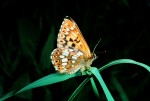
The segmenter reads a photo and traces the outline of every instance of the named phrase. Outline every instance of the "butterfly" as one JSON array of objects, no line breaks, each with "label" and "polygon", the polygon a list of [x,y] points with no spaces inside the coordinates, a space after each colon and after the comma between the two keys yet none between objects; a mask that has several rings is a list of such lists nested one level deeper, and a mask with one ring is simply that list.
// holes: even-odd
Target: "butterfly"
[{"label": "butterfly", "polygon": [[91,52],[88,45],[85,40],[80,30],[75,22],[71,17],[67,16],[66,17],[62,23],[62,24],[59,31],[57,41],[57,48],[53,50],[50,57],[53,65],[54,65],[55,70],[60,73],[72,74],[77,72],[77,71],[81,70],[81,71],[83,75],[84,71],[88,70],[92,67],[90,66],[92,63],[97,57],[94,53],[91,53]]}]

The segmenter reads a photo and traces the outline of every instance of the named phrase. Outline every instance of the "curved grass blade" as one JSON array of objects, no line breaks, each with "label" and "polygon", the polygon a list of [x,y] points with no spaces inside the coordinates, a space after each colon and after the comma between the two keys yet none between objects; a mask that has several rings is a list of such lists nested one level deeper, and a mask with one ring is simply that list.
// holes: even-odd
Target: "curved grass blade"
[{"label": "curved grass blade", "polygon": [[13,96],[16,91],[14,90],[15,91],[11,91],[3,96],[3,97],[0,98],[0,101],[2,101],[8,98]]},{"label": "curved grass blade", "polygon": [[71,74],[72,75],[63,74],[53,73],[55,74],[51,74],[40,79],[26,86],[17,92],[15,93],[17,94],[24,91],[35,88],[48,85],[60,82],[64,81],[73,77],[79,76],[81,75]]},{"label": "curved grass blade", "polygon": [[150,66],[147,65],[143,63],[139,62],[129,59],[118,59],[120,60],[115,60],[111,62],[109,62],[109,63],[105,65],[100,68],[99,69],[100,72],[105,69],[109,67],[117,64],[128,63],[138,65],[142,67],[143,67],[150,72]]},{"label": "curved grass blade", "polygon": [[112,76],[112,79],[111,80],[118,92],[122,100],[123,101],[129,101],[129,100],[125,92],[120,84],[116,78],[117,77]]},{"label": "curved grass blade", "polygon": [[97,68],[93,67],[89,70],[94,74],[94,75],[97,79],[102,87],[103,90],[105,94],[108,101],[114,101],[114,100],[106,85],[101,76]]},{"label": "curved grass blade", "polygon": [[[51,74],[40,79],[28,85],[21,89],[16,92],[17,91],[12,91],[8,93],[4,96],[0,98],[0,101],[4,100],[16,94],[20,93],[24,91],[38,87],[45,86],[51,84],[56,83],[67,80],[67,79],[78,76],[82,76],[80,75],[74,74],[70,75],[60,74],[54,73],[56,74]],[[118,60],[117,60],[110,62],[107,64],[98,69],[100,72],[105,69],[111,66],[118,64],[126,63],[135,64],[143,67],[150,72],[150,67],[147,65],[130,59],[120,59]],[[74,99],[74,98],[85,84],[89,81],[90,77],[90,76],[86,79],[84,79],[86,80],[81,83],[83,84],[80,84],[80,85],[71,96],[69,99],[71,100],[69,101],[73,101],[70,99]],[[103,84],[102,87],[102,88],[106,88],[105,87],[107,88],[100,74],[98,72],[96,68],[96,73],[94,69],[94,71],[92,70],[96,67],[92,67],[94,68],[91,68],[91,72],[94,73],[94,74],[98,80],[99,82]],[[113,101],[112,99],[111,101]]]},{"label": "curved grass blade", "polygon": [[28,90],[39,87],[48,85],[56,83],[61,82],[74,77],[80,76],[82,75],[77,74],[79,75],[75,74],[67,75],[68,74],[63,74],[53,73],[55,74],[51,74],[40,79],[32,83],[31,83],[28,85],[17,91],[16,92],[12,91],[14,93],[8,93],[2,97],[1,96],[0,101],[5,100],[5,99],[10,97],[14,95],[22,92]]},{"label": "curved grass blade", "polygon": [[100,96],[98,90],[94,81],[93,77],[90,78],[90,79],[92,86],[94,92],[99,99],[100,99]]},{"label": "curved grass blade", "polygon": [[76,96],[82,89],[89,80],[90,78],[90,76],[86,78],[77,88],[72,94],[69,98],[68,101],[73,101]]}]

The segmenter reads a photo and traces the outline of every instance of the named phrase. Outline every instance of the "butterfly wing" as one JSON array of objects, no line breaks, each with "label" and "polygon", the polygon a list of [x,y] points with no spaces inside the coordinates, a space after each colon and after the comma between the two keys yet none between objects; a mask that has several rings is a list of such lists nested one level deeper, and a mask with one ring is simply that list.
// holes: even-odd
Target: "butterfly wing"
[{"label": "butterfly wing", "polygon": [[93,60],[93,58],[89,48],[83,36],[76,23],[70,17],[66,17],[62,23],[58,36],[57,41],[57,48],[53,50],[53,52],[51,54],[52,63],[54,66],[56,71],[61,72],[59,73],[64,73],[71,74],[77,72],[80,68],[82,72],[84,71],[86,66],[91,64]]},{"label": "butterfly wing", "polygon": [[87,59],[91,57],[92,57],[89,47],[86,42],[79,28],[75,22],[74,20],[67,16],[62,23],[58,36],[57,43],[57,47],[59,48],[66,47],[64,48],[72,47],[76,49],[78,49],[82,51],[85,55],[85,59],[86,57]]}]

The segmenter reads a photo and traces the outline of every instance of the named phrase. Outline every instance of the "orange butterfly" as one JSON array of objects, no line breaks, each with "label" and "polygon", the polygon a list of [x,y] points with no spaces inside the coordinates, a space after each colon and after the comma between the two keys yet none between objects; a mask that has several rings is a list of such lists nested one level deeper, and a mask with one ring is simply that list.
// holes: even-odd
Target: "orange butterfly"
[{"label": "orange butterfly", "polygon": [[66,17],[62,23],[58,36],[57,41],[57,48],[53,50],[53,52],[51,54],[52,63],[54,66],[56,71],[58,71],[60,73],[72,74],[77,72],[77,71],[81,69],[82,74],[85,70],[89,70],[91,66],[90,66],[92,63],[97,57],[93,52],[92,54],[82,34],[74,20],[67,16]]}]

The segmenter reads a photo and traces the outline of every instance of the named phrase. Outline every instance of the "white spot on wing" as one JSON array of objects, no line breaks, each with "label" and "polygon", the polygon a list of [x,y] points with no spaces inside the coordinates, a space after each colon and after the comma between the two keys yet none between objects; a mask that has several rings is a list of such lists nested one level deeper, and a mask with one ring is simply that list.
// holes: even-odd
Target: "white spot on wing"
[{"label": "white spot on wing", "polygon": [[72,62],[73,63],[75,63],[74,59]]},{"label": "white spot on wing", "polygon": [[74,51],[72,50],[74,49],[69,49],[70,52]]},{"label": "white spot on wing", "polygon": [[75,28],[73,27],[69,28],[72,30]]},{"label": "white spot on wing", "polygon": [[63,62],[67,62],[69,60],[67,58],[63,58],[62,61]]},{"label": "white spot on wing", "polygon": [[77,53],[76,55],[73,56],[78,57]]},{"label": "white spot on wing", "polygon": [[67,35],[70,33],[66,32],[64,33]]},{"label": "white spot on wing", "polygon": [[54,64],[54,62],[52,61],[53,66]]},{"label": "white spot on wing", "polygon": [[50,56],[50,59],[52,59],[52,56]]},{"label": "white spot on wing", "polygon": [[78,56],[81,56],[80,53],[75,54]]},{"label": "white spot on wing", "polygon": [[83,53],[79,51],[78,53],[81,55],[83,55]]},{"label": "white spot on wing", "polygon": [[71,58],[76,60],[78,58],[75,56],[71,56],[73,57]]},{"label": "white spot on wing", "polygon": [[63,52],[62,55],[67,56],[70,54],[68,53]]},{"label": "white spot on wing", "polygon": [[57,47],[64,47],[62,45],[58,44],[57,43]]},{"label": "white spot on wing", "polygon": [[70,31],[70,29],[68,28],[65,29],[68,31]]},{"label": "white spot on wing", "polygon": [[64,21],[67,19],[63,19],[65,20],[61,23],[64,24]]},{"label": "white spot on wing", "polygon": [[65,73],[67,69],[65,67],[64,69],[59,72],[61,73]]},{"label": "white spot on wing", "polygon": [[65,53],[69,53],[68,50],[64,50],[61,52]]},{"label": "white spot on wing", "polygon": [[66,56],[61,55],[58,57],[63,58]]},{"label": "white spot on wing", "polygon": [[55,70],[58,70],[58,67],[54,66]]},{"label": "white spot on wing", "polygon": [[69,23],[65,23],[66,27],[68,24]]},{"label": "white spot on wing", "polygon": [[67,64],[66,62],[61,64],[64,66],[68,65]]}]

